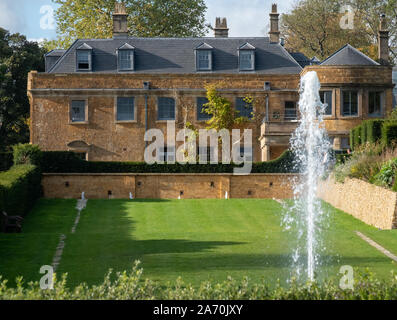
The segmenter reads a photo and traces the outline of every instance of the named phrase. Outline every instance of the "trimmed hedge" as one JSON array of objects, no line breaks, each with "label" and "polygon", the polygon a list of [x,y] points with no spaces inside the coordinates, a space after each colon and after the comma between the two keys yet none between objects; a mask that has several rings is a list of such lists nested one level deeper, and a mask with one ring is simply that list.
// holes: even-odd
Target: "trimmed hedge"
[{"label": "trimmed hedge", "polygon": [[365,126],[366,134],[366,140],[364,140],[371,143],[375,143],[377,142],[381,139],[382,133],[382,128],[384,121],[385,120],[368,120],[363,123],[364,128]]},{"label": "trimmed hedge", "polygon": [[397,141],[397,122],[393,120],[389,121],[381,119],[375,119],[373,120],[366,120],[360,125],[354,128],[350,132],[350,144],[352,149],[354,149],[365,143],[373,143],[382,142],[383,145],[391,145],[393,141]]},{"label": "trimmed hedge", "polygon": [[8,171],[0,173],[0,211],[4,210],[10,215],[17,215],[24,216],[28,213],[42,193],[41,190],[41,173],[38,167],[31,165],[19,165],[13,167]]},{"label": "trimmed hedge", "polygon": [[361,125],[356,127],[352,130],[353,139],[353,143],[352,147],[353,149],[357,147],[362,143],[361,138],[361,134],[362,132],[361,127],[362,127]]},{"label": "trimmed hedge", "polygon": [[[156,164],[150,165],[143,162],[99,162],[85,161],[81,159],[73,152],[43,152],[40,165],[42,172],[49,173],[233,173],[233,169],[239,166],[235,164],[203,164]],[[253,163],[252,168],[252,173],[289,173],[294,172],[293,157],[291,151],[286,151],[277,159],[269,162]]]},{"label": "trimmed hedge", "polygon": [[393,143],[397,143],[397,122],[387,122],[383,125],[382,130],[382,141],[383,145],[388,146],[392,145]]}]

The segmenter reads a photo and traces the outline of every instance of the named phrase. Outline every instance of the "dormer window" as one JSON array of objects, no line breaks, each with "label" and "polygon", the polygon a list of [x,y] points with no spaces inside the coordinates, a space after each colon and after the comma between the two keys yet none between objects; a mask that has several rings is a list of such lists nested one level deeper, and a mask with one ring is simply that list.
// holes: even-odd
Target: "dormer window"
[{"label": "dormer window", "polygon": [[212,69],[212,51],[213,47],[205,43],[202,43],[201,45],[196,48],[196,70],[199,71],[211,71]]},{"label": "dormer window", "polygon": [[129,44],[125,43],[124,45],[117,50],[118,62],[118,70],[121,71],[133,71],[134,69],[134,52],[135,48]]},{"label": "dormer window", "polygon": [[76,65],[77,71],[91,71],[92,69],[92,48],[88,45],[85,42],[84,44],[77,48],[76,51]]},{"label": "dormer window", "polygon": [[245,44],[239,48],[239,67],[240,71],[254,71],[255,69],[255,47],[248,43]]}]

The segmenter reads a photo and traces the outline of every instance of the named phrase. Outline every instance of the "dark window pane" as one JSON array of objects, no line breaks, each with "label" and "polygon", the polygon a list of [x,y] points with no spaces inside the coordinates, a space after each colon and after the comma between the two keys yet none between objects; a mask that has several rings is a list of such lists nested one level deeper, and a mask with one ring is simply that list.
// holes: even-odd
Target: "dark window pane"
[{"label": "dark window pane", "polygon": [[118,52],[119,64],[119,70],[132,70],[133,68],[133,51],[131,50],[121,50]]},{"label": "dark window pane", "polygon": [[91,52],[87,50],[83,51],[83,50],[79,51],[76,51],[77,57],[77,66],[79,70],[89,70],[90,68]]},{"label": "dark window pane", "polygon": [[254,70],[254,52],[248,51],[240,51],[240,70]]},{"label": "dark window pane", "polygon": [[73,122],[84,122],[85,120],[85,101],[83,100],[73,100],[71,104],[71,112],[70,114],[72,123]]},{"label": "dark window pane", "polygon": [[320,94],[320,98],[322,103],[327,105],[325,111],[325,115],[332,115],[332,91],[321,91]]},{"label": "dark window pane", "polygon": [[346,116],[354,116],[358,114],[358,92],[356,91],[344,91],[343,94],[343,115]]},{"label": "dark window pane", "polygon": [[117,121],[129,121],[134,120],[134,98],[132,97],[118,97],[117,100]]},{"label": "dark window pane", "polygon": [[369,95],[369,114],[373,116],[380,116],[381,114],[381,92],[370,92]]},{"label": "dark window pane", "polygon": [[205,50],[198,50],[197,53],[197,69],[200,70],[211,70],[211,51]]},{"label": "dark window pane", "polygon": [[296,106],[295,102],[291,101],[286,101],[285,104],[285,112],[284,119],[287,120],[296,120],[297,118]]},{"label": "dark window pane", "polygon": [[159,97],[161,98],[158,98],[158,120],[175,120],[175,100],[172,98]]},{"label": "dark window pane", "polygon": [[197,119],[200,120],[207,120],[211,119],[212,116],[209,114],[205,112],[203,112],[204,105],[208,103],[208,99],[203,97],[199,97],[198,99],[197,97]]},{"label": "dark window pane", "polygon": [[244,100],[247,98],[243,98],[239,97],[240,98],[236,98],[236,110],[239,111],[239,116],[244,117],[251,119],[253,118],[253,108],[252,103],[248,103]]}]

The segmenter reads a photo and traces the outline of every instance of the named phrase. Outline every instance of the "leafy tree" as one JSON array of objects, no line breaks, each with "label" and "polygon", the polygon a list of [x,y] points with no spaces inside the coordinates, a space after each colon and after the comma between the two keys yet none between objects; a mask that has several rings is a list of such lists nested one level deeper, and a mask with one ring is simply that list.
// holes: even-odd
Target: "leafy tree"
[{"label": "leafy tree", "polygon": [[[381,14],[385,14],[387,19],[390,38],[389,46],[392,60],[397,61],[397,0],[351,0],[350,5],[355,9],[355,13],[358,19],[359,19],[365,22],[367,35],[371,38],[373,43],[376,44]],[[377,46],[375,46],[375,52],[377,57]]]},{"label": "leafy tree", "polygon": [[[205,21],[205,13],[207,8],[204,0],[124,0],[129,15],[128,20],[130,36],[145,37],[192,37],[205,35],[207,28]],[[57,22],[57,28],[58,40],[46,44],[47,48],[56,46],[60,48],[68,48],[74,40],[80,38],[112,38],[112,13],[114,10],[116,0],[53,0],[53,2],[61,6],[55,11],[55,18]]]},{"label": "leafy tree", "polygon": [[324,59],[347,43],[352,45],[373,56],[374,52],[373,48],[374,42],[370,32],[368,32],[368,27],[362,19],[358,15],[354,20],[354,29],[345,29],[341,28],[340,23],[342,16],[346,13],[340,13],[345,2],[341,0],[299,0],[295,5],[290,13],[282,15],[281,22],[281,31],[286,40],[286,45],[289,50],[294,51],[300,51],[310,57],[316,56],[321,59]]},{"label": "leafy tree", "polygon": [[27,41],[25,36],[18,34],[11,34],[0,27],[0,151],[4,151],[11,145],[21,142],[29,142],[29,103],[26,91],[27,89],[27,75],[30,70],[44,71],[44,61],[43,57],[44,51],[36,42],[31,42]]}]

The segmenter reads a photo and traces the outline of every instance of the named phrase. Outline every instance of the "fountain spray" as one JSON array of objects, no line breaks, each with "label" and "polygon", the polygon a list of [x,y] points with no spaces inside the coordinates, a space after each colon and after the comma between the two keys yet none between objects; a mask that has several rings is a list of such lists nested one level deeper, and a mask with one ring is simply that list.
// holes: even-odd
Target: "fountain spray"
[{"label": "fountain spray", "polygon": [[321,254],[324,249],[320,235],[320,229],[325,216],[321,202],[317,197],[317,191],[319,179],[324,176],[327,169],[330,158],[331,144],[326,132],[323,119],[325,111],[326,105],[321,103],[319,91],[320,91],[320,82],[316,72],[312,71],[302,76],[299,106],[300,116],[300,123],[293,135],[291,139],[291,146],[295,161],[295,167],[301,175],[296,181],[294,187],[294,203],[284,218],[284,222],[288,229],[294,228],[297,232],[297,245],[293,257],[296,268],[297,277],[305,270],[309,280],[314,282],[315,276],[315,272],[320,262],[320,258]]}]

